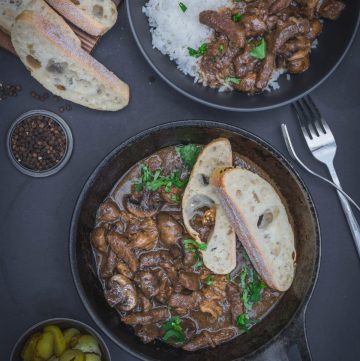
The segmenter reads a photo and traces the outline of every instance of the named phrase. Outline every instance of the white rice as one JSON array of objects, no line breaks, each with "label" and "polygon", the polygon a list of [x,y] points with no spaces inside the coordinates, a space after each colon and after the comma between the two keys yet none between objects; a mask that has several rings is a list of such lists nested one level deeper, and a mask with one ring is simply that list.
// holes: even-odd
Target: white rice
[{"label": "white rice", "polygon": [[[198,49],[203,43],[207,43],[213,35],[213,30],[199,22],[199,14],[205,10],[216,10],[224,6],[231,7],[233,3],[232,0],[182,0],[188,9],[184,12],[181,10],[178,0],[149,0],[143,8],[143,12],[148,18],[151,34],[152,32],[152,45],[163,54],[169,56],[171,60],[176,62],[178,69],[186,75],[194,76],[194,82],[199,81],[199,59],[189,55],[188,48]],[[265,90],[268,91],[276,90],[280,88],[278,81],[279,76],[287,71],[285,69],[275,69]],[[219,92],[231,91],[232,87],[225,83],[219,88]],[[316,40],[312,46],[317,45]]]},{"label": "white rice", "polygon": [[149,0],[143,8],[143,12],[148,17],[152,35],[152,45],[165,55],[169,56],[171,60],[175,61],[178,67],[184,74],[193,76],[196,82],[199,76],[198,69],[198,59],[189,55],[188,48],[198,49],[202,44],[207,42],[213,34],[213,30],[199,22],[199,13],[205,10],[215,10],[224,6],[231,6],[232,0],[183,0],[183,3],[188,7],[184,13],[179,6],[179,1],[173,0]]}]

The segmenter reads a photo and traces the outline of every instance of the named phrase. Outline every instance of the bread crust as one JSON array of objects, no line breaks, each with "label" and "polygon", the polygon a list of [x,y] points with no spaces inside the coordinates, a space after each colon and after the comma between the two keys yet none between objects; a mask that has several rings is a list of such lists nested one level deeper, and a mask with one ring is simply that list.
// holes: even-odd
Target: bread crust
[{"label": "bread crust", "polygon": [[[62,28],[63,32],[71,39],[79,46],[81,46],[81,41],[76,35],[70,27],[61,16],[54,11],[44,0],[22,0],[21,6],[17,6],[14,1],[14,3],[3,4],[0,0],[0,29],[9,34],[11,33],[11,29],[15,22],[17,16],[21,14],[23,11],[28,10],[38,12],[50,20],[58,26]],[[6,14],[2,14],[3,11]]]},{"label": "bread crust", "polygon": [[[213,174],[211,180],[219,197],[221,203],[234,228],[237,235],[240,241],[244,247],[250,259],[256,270],[269,287],[281,291],[286,291],[290,286],[294,276],[294,269],[291,277],[291,281],[284,285],[277,280],[272,268],[269,263],[270,261],[257,239],[250,231],[251,227],[244,213],[244,209],[230,196],[225,183],[225,177],[236,168],[228,168],[219,170]],[[292,234],[288,237],[293,237],[293,233]]]},{"label": "bread crust", "polygon": [[[12,30],[12,41],[15,49],[23,63],[28,67],[34,77],[53,93],[64,98],[94,109],[115,111],[121,109],[129,103],[129,87],[101,64],[93,58],[80,47],[75,44],[65,36],[61,29],[39,14],[31,11],[25,11],[17,17],[16,22]],[[59,88],[53,83],[54,79],[50,73],[46,73],[46,76],[42,76],[38,69],[31,68],[27,62],[28,46],[24,41],[22,35],[24,28],[29,32],[33,33],[37,42],[41,41],[41,45],[37,44],[38,50],[43,52],[45,46],[49,47],[51,52],[51,58],[55,59],[66,59],[70,62],[74,63],[78,67],[79,71],[96,80],[98,86],[103,86],[106,92],[101,101],[78,92],[78,90],[68,90]],[[97,84],[90,84],[92,88]],[[113,102],[110,98],[114,98]]]},{"label": "bread crust", "polygon": [[108,31],[115,23],[117,19],[117,8],[112,0],[104,0],[101,6],[105,7],[109,9],[110,13],[114,14],[113,18],[107,20],[107,25],[97,19],[96,16],[91,13],[80,8],[81,4],[77,5],[70,0],[46,0],[54,9],[75,25],[89,34],[94,36],[98,36],[102,35]]}]

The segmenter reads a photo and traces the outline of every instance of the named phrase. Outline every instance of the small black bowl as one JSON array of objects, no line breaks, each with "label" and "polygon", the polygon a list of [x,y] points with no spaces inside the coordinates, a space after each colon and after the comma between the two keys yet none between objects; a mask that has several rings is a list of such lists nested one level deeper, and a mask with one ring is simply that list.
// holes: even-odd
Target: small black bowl
[{"label": "small black bowl", "polygon": [[161,78],[180,93],[192,99],[205,105],[220,109],[234,111],[257,111],[275,108],[288,104],[298,99],[314,89],[324,81],[338,66],[348,51],[358,29],[360,16],[360,0],[345,0],[346,7],[337,21],[325,21],[323,32],[319,37],[317,48],[312,50],[309,69],[304,73],[297,75],[291,75],[291,79],[287,80],[286,76],[281,76],[278,81],[281,88],[273,91],[251,96],[238,92],[221,92],[194,82],[193,78],[185,75],[177,69],[176,64],[158,50],[153,47],[148,19],[141,10],[148,0],[127,0],[126,4],[130,25],[135,39],[144,57]]},{"label": "small black bowl", "polygon": [[[18,170],[24,174],[37,178],[41,178],[50,176],[57,173],[62,169],[63,169],[68,162],[71,156],[73,148],[73,142],[74,144],[72,133],[70,128],[67,124],[61,117],[54,113],[44,110],[33,110],[25,113],[19,116],[13,123],[8,131],[7,136],[7,151],[10,159],[12,163]],[[54,166],[48,169],[39,171],[33,170],[26,167],[20,164],[15,157],[13,153],[11,144],[13,131],[14,131],[18,124],[32,116],[45,116],[49,118],[60,126],[65,136],[66,140],[66,146],[64,154],[61,160]]]},{"label": "small black bowl", "polygon": [[56,325],[63,329],[73,327],[79,329],[80,332],[84,334],[89,334],[93,336],[98,340],[100,348],[102,354],[101,359],[103,361],[111,361],[110,353],[108,348],[100,334],[91,327],[79,321],[73,319],[61,318],[54,318],[39,322],[28,329],[22,334],[15,345],[13,349],[10,357],[10,361],[22,361],[21,352],[27,340],[35,333],[42,330],[48,325]]}]

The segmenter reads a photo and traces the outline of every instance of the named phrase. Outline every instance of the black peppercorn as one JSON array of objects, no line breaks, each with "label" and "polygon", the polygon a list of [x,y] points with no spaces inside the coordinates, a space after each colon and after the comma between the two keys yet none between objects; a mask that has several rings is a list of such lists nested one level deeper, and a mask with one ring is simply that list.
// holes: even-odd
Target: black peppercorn
[{"label": "black peppercorn", "polygon": [[63,159],[66,148],[66,136],[61,126],[51,118],[44,116],[35,115],[37,116],[30,116],[21,121],[14,129],[11,136],[11,149],[16,160],[24,167],[31,170],[40,171],[49,170],[59,163]]}]

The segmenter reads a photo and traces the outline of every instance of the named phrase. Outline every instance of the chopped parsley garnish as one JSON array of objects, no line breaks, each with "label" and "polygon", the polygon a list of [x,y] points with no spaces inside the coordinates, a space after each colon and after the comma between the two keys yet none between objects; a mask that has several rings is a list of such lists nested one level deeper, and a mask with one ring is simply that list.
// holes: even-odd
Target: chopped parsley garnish
[{"label": "chopped parsley garnish", "polygon": [[232,282],[231,281],[231,277],[229,272],[228,274],[226,274],[225,278],[228,283]]},{"label": "chopped parsley garnish", "polygon": [[224,50],[225,49],[224,44],[220,44],[218,48],[218,51],[222,53]]},{"label": "chopped parsley garnish", "polygon": [[206,53],[208,44],[204,43],[203,43],[197,50],[190,47],[188,47],[188,51],[189,55],[193,57],[198,58]]},{"label": "chopped parsley garnish", "polygon": [[199,253],[197,252],[195,252],[193,257],[196,262],[194,265],[195,270],[197,270],[203,266],[203,261]]},{"label": "chopped parsley garnish", "polygon": [[242,16],[239,12],[237,13],[232,16],[232,20],[235,22],[239,22],[241,20],[241,16]]},{"label": "chopped parsley garnish", "polygon": [[205,251],[207,248],[207,244],[203,244],[199,243],[194,240],[190,239],[186,239],[183,242],[185,252],[194,253],[193,258],[196,262],[193,267],[197,270],[203,266],[203,261],[201,256],[199,250]]},{"label": "chopped parsley garnish", "polygon": [[258,59],[262,60],[263,59],[266,57],[266,43],[264,38],[262,38],[260,42],[250,51],[250,55],[255,58]]},{"label": "chopped parsley garnish", "polygon": [[171,318],[162,325],[162,328],[165,332],[162,338],[166,342],[173,344],[182,343],[185,341],[185,336],[184,332],[182,328],[182,322],[181,317],[177,316]]},{"label": "chopped parsley garnish", "polygon": [[241,81],[239,78],[233,77],[226,77],[225,80],[225,82],[230,83],[236,84],[240,84],[240,80]]},{"label": "chopped parsley garnish", "polygon": [[208,275],[205,280],[206,281],[204,281],[206,285],[211,286],[214,282],[214,276],[212,275]]},{"label": "chopped parsley garnish", "polygon": [[262,296],[262,291],[266,286],[264,282],[260,280],[260,279],[256,272],[246,266],[242,270],[240,274],[240,285],[243,290],[242,299],[245,308],[249,311],[252,307],[252,304],[260,301]]},{"label": "chopped parsley garnish", "polygon": [[255,320],[251,320],[245,315],[247,314],[240,314],[237,319],[236,322],[236,326],[240,329],[246,331],[244,332],[248,332],[251,326],[255,324],[256,322]]},{"label": "chopped parsley garnish", "polygon": [[171,200],[172,201],[178,204],[181,203],[181,198],[180,196],[176,194],[172,194],[170,198]]},{"label": "chopped parsley garnish", "polygon": [[186,187],[188,179],[180,179],[180,171],[174,171],[168,176],[161,176],[161,169],[157,169],[153,174],[149,169],[148,166],[142,163],[141,168],[141,177],[140,182],[135,183],[135,191],[139,192],[146,188],[151,191],[155,191],[164,186],[166,192],[170,192],[171,186],[175,186],[177,188],[181,189]]},{"label": "chopped parsley garnish", "polygon": [[196,249],[198,249],[204,251],[207,249],[207,244],[203,244],[199,243],[192,239],[187,239],[183,240],[185,251],[192,252]]},{"label": "chopped parsley garnish", "polygon": [[179,6],[181,10],[181,11],[185,13],[187,11],[187,7],[183,2],[179,2]]},{"label": "chopped parsley garnish", "polygon": [[187,145],[183,145],[176,147],[176,149],[182,160],[182,161],[187,169],[190,170],[192,169],[194,165],[201,150],[201,146],[193,144],[189,144]]}]

